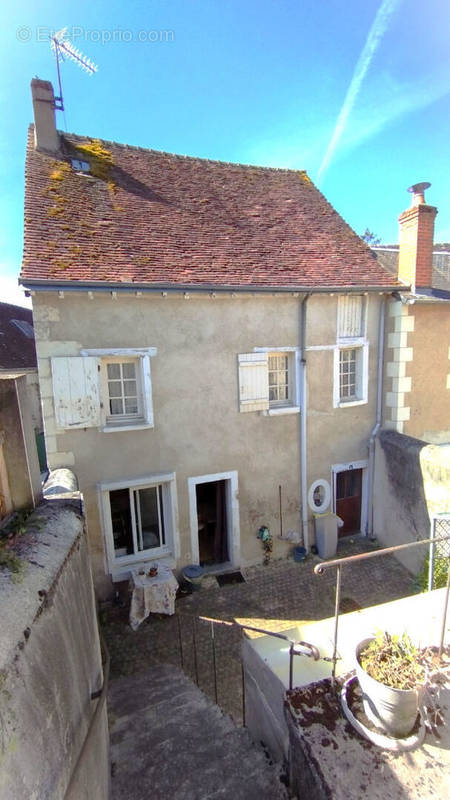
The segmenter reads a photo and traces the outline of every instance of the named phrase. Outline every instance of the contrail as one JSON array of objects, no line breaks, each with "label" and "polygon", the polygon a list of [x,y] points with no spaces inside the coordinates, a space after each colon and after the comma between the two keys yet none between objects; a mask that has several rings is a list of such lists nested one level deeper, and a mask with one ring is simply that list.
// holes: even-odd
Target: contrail
[{"label": "contrail", "polygon": [[334,129],[331,139],[318,171],[317,178],[318,184],[329,166],[347,124],[348,119],[356,100],[367,72],[383,36],[387,29],[391,18],[401,0],[383,0],[378,10],[357,63]]}]

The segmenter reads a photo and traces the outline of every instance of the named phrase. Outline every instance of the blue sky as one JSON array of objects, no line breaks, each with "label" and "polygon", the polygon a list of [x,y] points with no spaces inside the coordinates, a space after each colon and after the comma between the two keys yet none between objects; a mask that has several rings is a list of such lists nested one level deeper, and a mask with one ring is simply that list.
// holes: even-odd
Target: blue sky
[{"label": "blue sky", "polygon": [[435,241],[450,241],[450,18],[447,0],[312,0],[138,0],[128,1],[19,0],[12,10],[0,10],[0,99],[2,107],[0,126],[1,219],[0,242],[0,292],[6,300],[21,268],[24,152],[27,125],[32,119],[29,83],[33,76],[56,81],[55,63],[47,40],[48,32],[67,26],[75,45],[98,65],[98,74],[90,77],[68,60],[61,66],[66,115],[56,114],[59,129],[163,150],[231,161],[306,169],[333,205],[359,234],[368,226],[386,242],[397,241],[397,215],[409,205],[408,185],[425,179],[433,183],[426,199],[438,207]]}]

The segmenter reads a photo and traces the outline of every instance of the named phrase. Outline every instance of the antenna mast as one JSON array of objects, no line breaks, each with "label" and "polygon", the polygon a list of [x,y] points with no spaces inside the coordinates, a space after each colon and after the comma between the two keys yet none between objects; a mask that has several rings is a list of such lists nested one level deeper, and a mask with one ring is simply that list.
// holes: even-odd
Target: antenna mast
[{"label": "antenna mast", "polygon": [[64,105],[60,69],[60,62],[64,61],[69,58],[91,75],[98,71],[98,66],[93,63],[89,58],[81,53],[66,37],[67,26],[50,37],[51,48],[55,54],[59,91],[59,95],[55,97],[55,110],[64,111]]}]

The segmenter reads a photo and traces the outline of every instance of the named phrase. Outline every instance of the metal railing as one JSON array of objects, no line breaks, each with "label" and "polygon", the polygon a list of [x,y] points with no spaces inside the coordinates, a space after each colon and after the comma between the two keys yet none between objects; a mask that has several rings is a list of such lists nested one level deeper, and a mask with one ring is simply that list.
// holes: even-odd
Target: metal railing
[{"label": "metal railing", "polygon": [[[289,643],[289,689],[293,689],[293,665],[295,656],[304,656],[319,660],[321,654],[316,646],[302,640],[296,640],[281,632],[272,631],[262,628],[233,621],[201,616],[177,613],[178,637],[181,669],[185,672],[185,649],[183,645],[183,629],[186,633],[187,626],[191,625],[192,639],[192,648],[194,667],[194,677],[196,685],[199,686],[199,665],[197,641],[197,620],[210,625],[210,639],[212,646],[212,666],[214,686],[214,696],[216,704],[218,704],[217,667],[215,626],[221,626],[240,631],[242,635],[249,631],[272,637]],[[242,659],[240,659],[241,667],[242,693],[242,719],[245,726],[245,690],[244,669]]]},{"label": "metal railing", "polygon": [[[342,570],[345,565],[398,552],[404,550],[429,544],[432,549],[439,543],[450,540],[450,535],[445,535],[403,544],[346,557],[323,562],[314,567],[314,573],[320,576],[328,570],[336,568],[335,616],[333,646],[332,667],[332,675],[331,680],[334,687],[336,672],[338,630],[340,607],[341,579]],[[440,642],[439,649],[439,658],[442,654],[449,595],[450,563],[450,558],[447,573],[447,586],[444,603]],[[429,569],[432,574],[433,560],[430,556]]]}]

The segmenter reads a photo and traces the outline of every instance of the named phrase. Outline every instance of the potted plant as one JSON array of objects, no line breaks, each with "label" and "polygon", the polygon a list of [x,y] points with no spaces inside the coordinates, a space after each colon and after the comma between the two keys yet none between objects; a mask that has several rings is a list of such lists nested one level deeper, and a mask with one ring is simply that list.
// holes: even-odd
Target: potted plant
[{"label": "potted plant", "polygon": [[407,736],[412,730],[417,718],[419,704],[425,681],[425,671],[419,660],[419,652],[407,634],[393,635],[386,632],[379,632],[376,636],[365,639],[356,647],[356,671],[362,694],[365,713],[374,724],[385,729],[391,735],[397,737]]}]

